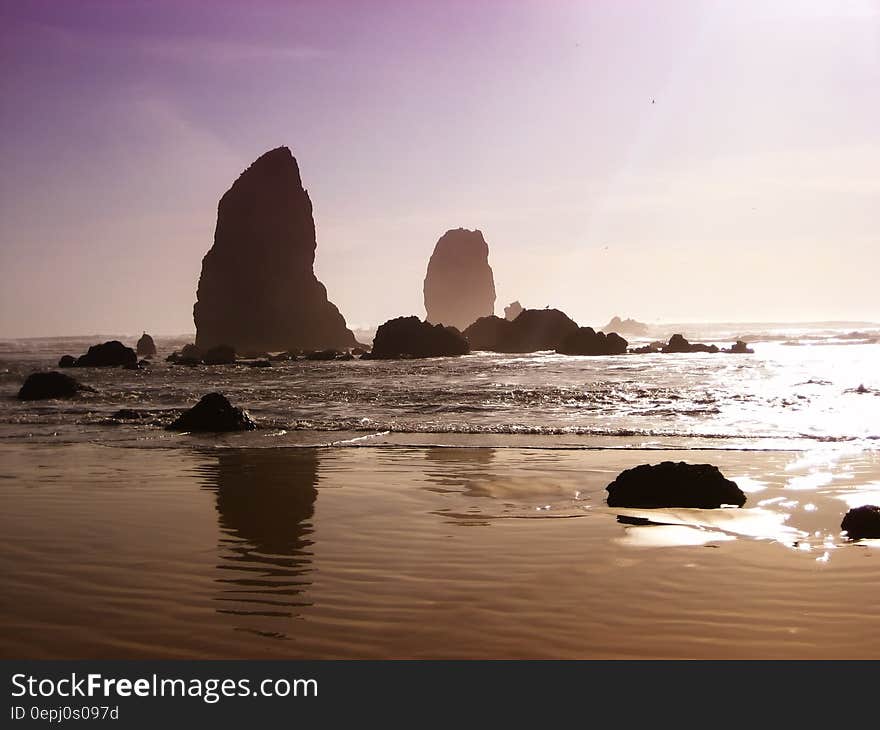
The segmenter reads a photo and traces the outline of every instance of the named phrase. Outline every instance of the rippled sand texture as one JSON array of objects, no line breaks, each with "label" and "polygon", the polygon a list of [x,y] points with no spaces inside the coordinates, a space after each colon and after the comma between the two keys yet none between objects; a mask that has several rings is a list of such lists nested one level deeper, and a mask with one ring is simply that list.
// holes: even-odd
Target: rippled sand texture
[{"label": "rippled sand texture", "polygon": [[[78,444],[51,446],[6,443],[0,447],[0,487],[3,491],[0,620],[0,653],[4,658],[185,657],[521,658],[690,657],[880,657],[880,553],[872,543],[850,544],[839,536],[839,521],[849,505],[880,501],[880,453],[827,447],[805,452],[759,452],[430,448],[141,449]],[[749,493],[743,510],[610,510],[604,506],[604,487],[623,467],[668,458],[715,462]]]}]

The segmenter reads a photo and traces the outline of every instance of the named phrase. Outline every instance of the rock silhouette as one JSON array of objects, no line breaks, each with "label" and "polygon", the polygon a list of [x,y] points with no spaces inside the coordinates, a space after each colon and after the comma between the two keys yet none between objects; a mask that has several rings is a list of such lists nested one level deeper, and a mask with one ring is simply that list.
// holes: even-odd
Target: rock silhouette
[{"label": "rock silhouette", "polygon": [[841,524],[841,529],[847,532],[847,536],[851,539],[880,538],[880,507],[873,505],[866,505],[848,510]]},{"label": "rock silhouette", "polygon": [[202,362],[207,365],[222,365],[235,363],[236,355],[235,349],[228,345],[217,345],[207,350],[202,357]]},{"label": "rock silhouette", "polygon": [[707,345],[700,343],[691,343],[680,334],[674,334],[670,339],[668,343],[662,350],[663,353],[695,353],[700,352],[715,353],[719,352],[719,348],[715,345]]},{"label": "rock silhouette", "polygon": [[76,358],[70,355],[63,355],[60,359],[58,365],[59,368],[68,368],[76,366]]},{"label": "rock silhouette", "polygon": [[581,327],[565,337],[557,350],[560,354],[573,355],[590,355],[595,356],[624,354],[627,350],[628,342],[616,333],[612,332],[607,335],[603,332],[596,332],[590,327]]},{"label": "rock silhouette", "polygon": [[357,344],[338,309],[328,300],[325,287],[314,275],[313,267],[316,247],[315,227],[310,198],[303,187],[297,162],[287,147],[280,147],[264,154],[245,170],[220,200],[213,246],[203,259],[194,312],[197,346],[204,350],[219,345],[229,345],[242,352],[261,352],[293,349],[350,348]]},{"label": "rock silhouette", "polygon": [[481,232],[460,228],[447,231],[438,241],[430,258],[423,288],[425,309],[427,313],[426,321],[432,324],[442,324],[463,330],[479,318],[493,314],[496,295],[492,270],[488,262],[488,246]]},{"label": "rock silhouette", "polygon": [[221,432],[254,430],[257,426],[242,409],[233,406],[223,394],[214,392],[205,396],[193,407],[185,412],[166,428],[170,430],[196,432]]},{"label": "rock silhouette", "polygon": [[578,325],[561,311],[554,309],[545,309],[541,310],[525,309],[513,322],[494,316],[481,318],[468,327],[463,333],[473,349],[512,353],[521,353],[548,350],[556,350],[569,335],[578,330]]},{"label": "rock silhouette", "polygon": [[630,318],[623,320],[618,316],[614,316],[603,329],[604,331],[637,336],[644,336],[648,334],[649,329],[647,324],[638,321]]},{"label": "rock silhouette", "polygon": [[722,350],[723,352],[733,354],[753,354],[754,350],[748,347],[748,345],[745,341],[739,340],[729,348],[727,348]]},{"label": "rock silhouette", "polygon": [[515,320],[524,309],[518,300],[511,303],[505,307],[504,311],[506,320],[511,321]]},{"label": "rock silhouette", "polygon": [[415,316],[395,318],[386,322],[377,329],[369,359],[418,358],[465,355],[469,352],[468,342],[456,328],[431,324],[420,320]]},{"label": "rock silhouette", "polygon": [[37,400],[72,397],[81,391],[94,391],[89,387],[81,384],[71,376],[54,371],[33,373],[28,376],[18,393],[18,400]]},{"label": "rock silhouette", "polygon": [[136,345],[136,354],[140,357],[147,357],[155,355],[157,351],[153,338],[146,333],[143,333]]},{"label": "rock silhouette", "polygon": [[656,465],[645,464],[621,472],[613,482],[606,487],[608,494],[607,505],[614,507],[655,508],[666,507],[717,508],[723,505],[735,505],[740,507],[746,502],[746,496],[734,482],[725,478],[717,467],[709,464],[692,464],[666,461]]},{"label": "rock silhouette", "polygon": [[[91,346],[85,354],[77,358],[73,366],[78,367],[112,367],[116,366],[131,367],[137,367],[138,358],[134,350],[115,340]],[[59,367],[69,367],[69,356],[64,356],[59,363]]]}]

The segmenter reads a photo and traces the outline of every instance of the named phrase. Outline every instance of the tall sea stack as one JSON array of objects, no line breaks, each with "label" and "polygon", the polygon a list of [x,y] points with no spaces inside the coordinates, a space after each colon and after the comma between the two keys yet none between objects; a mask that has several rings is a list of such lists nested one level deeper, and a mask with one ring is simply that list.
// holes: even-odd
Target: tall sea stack
[{"label": "tall sea stack", "polygon": [[203,259],[194,312],[197,346],[203,350],[225,343],[239,352],[355,347],[355,339],[338,310],[328,299],[325,287],[313,274],[316,240],[311,200],[302,185],[297,162],[287,147],[280,147],[264,154],[245,170],[220,200],[213,246]]},{"label": "tall sea stack", "polygon": [[472,231],[461,228],[447,231],[438,241],[429,262],[424,283],[424,300],[428,323],[450,326],[463,330],[478,319],[493,314],[496,295],[492,270],[488,262],[488,246],[479,230]]}]

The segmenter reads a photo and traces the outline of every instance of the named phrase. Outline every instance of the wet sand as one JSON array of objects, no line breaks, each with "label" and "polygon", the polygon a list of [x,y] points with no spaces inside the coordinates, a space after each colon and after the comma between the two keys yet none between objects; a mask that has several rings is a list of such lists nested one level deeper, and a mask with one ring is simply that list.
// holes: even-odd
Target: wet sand
[{"label": "wet sand", "polygon": [[[11,658],[880,658],[880,553],[870,541],[854,544],[841,538],[838,523],[849,506],[880,501],[880,452],[825,448],[802,452],[594,450],[455,447],[150,449],[85,444],[31,445],[0,445],[0,487],[3,491],[0,621],[0,657]],[[608,510],[603,488],[625,467],[668,459],[715,463],[749,494],[742,510]],[[617,521],[620,514],[664,523],[632,525]]]}]

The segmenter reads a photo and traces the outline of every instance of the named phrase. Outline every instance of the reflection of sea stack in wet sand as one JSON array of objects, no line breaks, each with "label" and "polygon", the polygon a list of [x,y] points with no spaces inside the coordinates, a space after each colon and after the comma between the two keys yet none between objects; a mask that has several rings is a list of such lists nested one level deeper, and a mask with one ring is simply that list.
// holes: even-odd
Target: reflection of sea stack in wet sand
[{"label": "reflection of sea stack in wet sand", "polygon": [[220,344],[233,346],[237,351],[275,351],[291,349],[350,348],[357,344],[338,309],[327,299],[326,289],[313,273],[316,239],[311,200],[302,185],[297,163],[287,146],[263,154],[236,181],[220,200],[213,246],[203,259],[194,313],[197,346],[206,349]]},{"label": "reflection of sea stack in wet sand", "polygon": [[488,262],[488,246],[479,230],[472,231],[461,228],[448,231],[438,240],[429,262],[424,283],[424,301],[427,314],[426,320],[432,324],[442,324],[463,330],[479,318],[493,314],[496,295],[492,270]]}]

